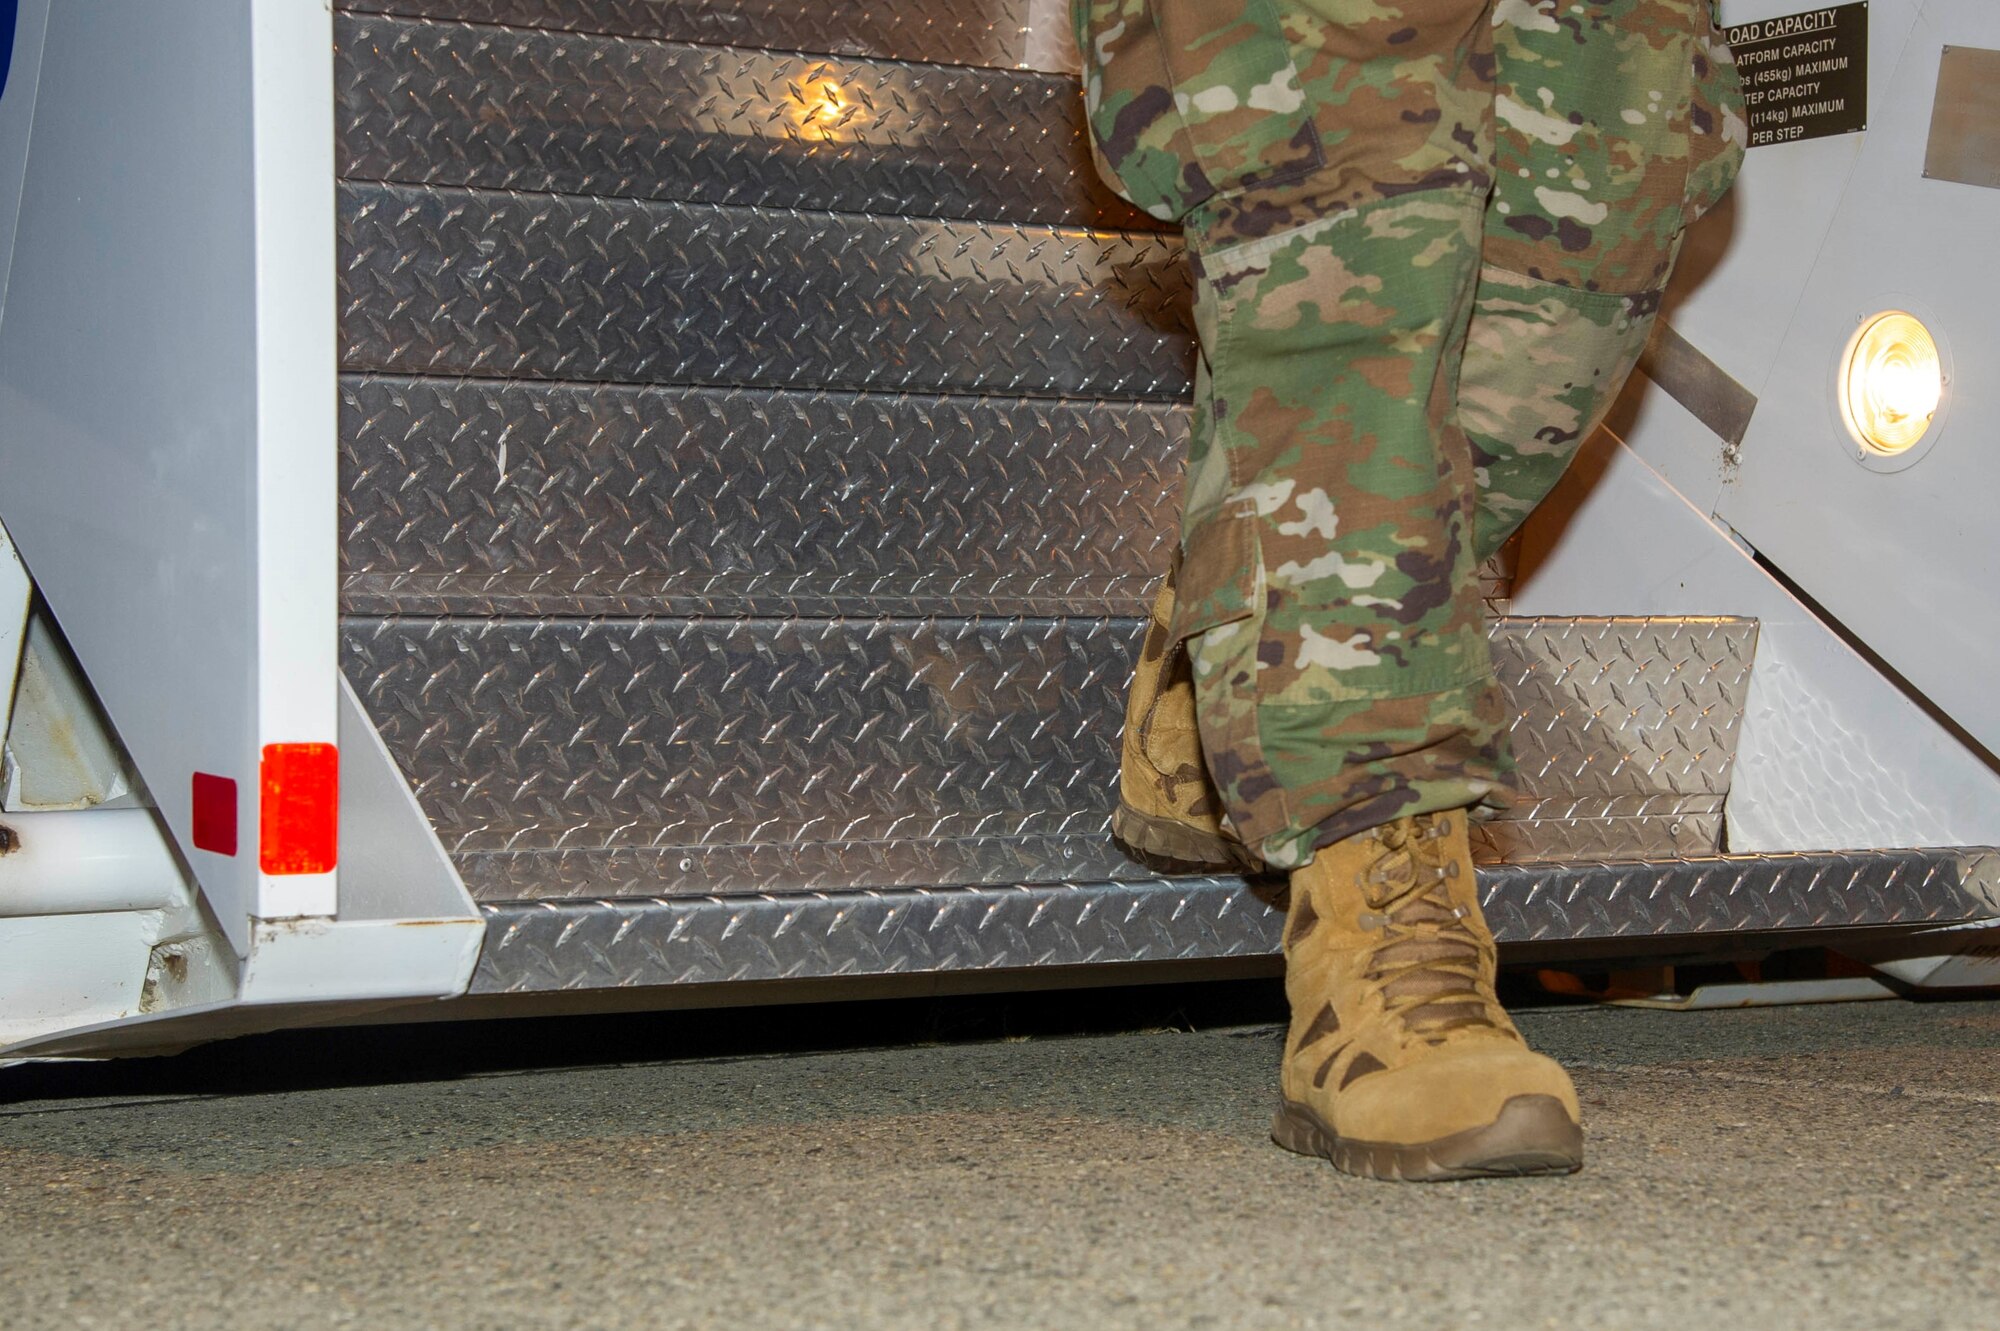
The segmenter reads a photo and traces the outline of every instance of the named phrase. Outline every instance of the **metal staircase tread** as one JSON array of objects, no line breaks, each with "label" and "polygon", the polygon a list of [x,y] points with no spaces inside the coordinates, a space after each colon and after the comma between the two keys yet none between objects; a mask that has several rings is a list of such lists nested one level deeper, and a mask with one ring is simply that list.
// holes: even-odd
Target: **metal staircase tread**
[{"label": "metal staircase tread", "polygon": [[856,55],[977,67],[1009,68],[1032,64],[1072,63],[1063,15],[1042,31],[1033,25],[1033,0],[825,0],[806,6],[794,0],[339,0],[338,10],[631,38],[664,39],[820,54]]},{"label": "metal staircase tread", "polygon": [[[450,619],[350,617],[342,621],[343,667],[477,897],[572,897],[618,891],[702,891],[1130,877],[1133,867],[1108,839],[1125,692],[1144,625],[1138,618],[1024,617],[976,618]],[[1755,624],[1739,620],[1500,619],[1491,632],[1499,673],[1514,702],[1524,804],[1518,820],[1482,828],[1489,852],[1520,860],[1602,853],[1693,854],[1716,847],[1754,648]]]},{"label": "metal staircase tread", "polygon": [[1112,195],[1092,169],[1076,78],[1064,75],[776,52],[768,50],[361,15],[336,20],[339,175],[347,179],[613,197],[1158,231],[1168,228]]},{"label": "metal staircase tread", "polygon": [[982,223],[345,182],[337,190],[342,366],[345,370],[512,379],[932,393],[962,391],[1034,397],[1181,401],[1191,389],[1192,337],[1189,277],[1179,242],[1160,235]]},{"label": "metal staircase tread", "polygon": [[1174,509],[1190,410],[1183,404],[986,396],[655,387],[348,375],[341,382],[341,513],[344,604],[349,613],[479,614],[1142,614],[1177,534]]},{"label": "metal staircase tread", "polygon": [[[1188,962],[1277,955],[1282,914],[1271,905],[1283,880],[1252,883],[1232,876],[1115,882],[489,903],[482,908],[490,926],[470,992],[499,993],[728,983],[1174,961]],[[2000,916],[2000,851],[1973,849],[1871,851],[1482,868],[1482,906],[1502,946],[1517,949],[1544,944],[1656,947],[1667,940],[1802,931],[1940,928]]]}]

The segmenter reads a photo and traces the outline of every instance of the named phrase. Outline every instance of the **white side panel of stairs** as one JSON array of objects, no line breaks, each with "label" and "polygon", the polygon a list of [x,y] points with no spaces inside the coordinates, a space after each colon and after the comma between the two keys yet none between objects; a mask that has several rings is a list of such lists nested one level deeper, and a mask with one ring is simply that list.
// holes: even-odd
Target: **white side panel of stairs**
[{"label": "white side panel of stairs", "polygon": [[[1987,0],[1875,0],[1869,5],[1869,127],[1862,133],[1752,149],[1737,187],[1718,210],[1691,231],[1664,313],[1676,331],[1758,399],[1737,459],[1724,463],[1720,441],[1661,393],[1644,394],[1617,425],[1623,438],[1702,512],[1714,514],[1989,749],[2000,747],[2000,700],[1986,678],[2000,638],[2000,557],[1990,536],[1991,497],[2000,487],[2000,401],[1991,384],[2000,366],[2000,269],[1992,261],[1992,237],[2000,227],[2000,191],[1924,177],[1926,148],[1941,57],[1947,45],[2000,49],[2000,9]],[[1909,307],[1931,322],[1957,365],[1931,451],[1909,469],[1885,473],[1862,466],[1839,418],[1834,389],[1840,352],[1862,316]],[[1801,11],[1797,0],[1723,0],[1722,19],[1738,25]]]},{"label": "white side panel of stairs", "polygon": [[[236,950],[249,949],[253,919],[334,914],[334,874],[269,875],[259,867],[259,761],[265,745],[336,741],[335,287],[330,13],[318,0],[58,0],[49,10],[0,344],[0,513]],[[235,781],[237,850],[233,856],[192,847],[191,812],[196,771]],[[19,137],[10,91],[0,146]]]},{"label": "white side panel of stairs", "polygon": [[[1783,336],[1818,256],[1856,162],[1874,130],[1751,149],[1736,185],[1715,211],[1690,231],[1662,314],[1678,331],[1755,395],[1765,393]],[[1895,67],[1923,0],[1871,0],[1868,12],[1871,101],[1876,105],[1890,96]],[[1721,0],[1720,13],[1724,25],[1746,24],[1801,12],[1811,7],[1794,0]]]},{"label": "white side panel of stairs", "polygon": [[[1664,312],[1678,334],[1759,400],[1739,455],[1668,394],[1636,375],[1611,422],[1628,447],[1599,438],[1529,530],[1530,554],[1515,605],[1518,613],[1741,614],[1761,620],[1760,645],[1727,816],[1731,851],[1991,844],[2000,836],[2000,781],[1988,765],[1788,593],[1737,542],[1745,540],[1974,733],[1992,697],[1983,666],[1996,643],[1991,609],[1942,616],[1935,599],[1990,562],[1991,542],[1957,510],[1984,507],[2000,478],[2000,456],[1965,437],[1956,462],[1933,456],[1901,475],[1870,474],[1842,453],[1833,394],[1834,360],[1859,308],[1831,323],[1812,293],[1884,280],[1887,268],[1927,265],[1912,300],[1973,303],[1981,330],[1991,332],[1989,246],[1953,232],[2000,208],[2000,194],[1922,180],[1923,144],[1940,41],[1939,14],[1992,29],[2000,18],[1981,0],[1876,0],[1870,7],[1870,128],[1864,133],[1752,149],[1735,192],[1691,233]],[[1724,23],[1752,23],[1799,11],[1793,0],[1723,0]],[[1983,366],[1964,365],[1956,392],[1985,395]],[[1888,229],[1860,250],[1848,239],[1870,221]]]},{"label": "white side panel of stairs", "polygon": [[337,920],[261,921],[243,979],[242,1000],[254,1004],[444,996],[464,991],[484,933],[484,923],[431,826],[349,686],[339,683],[342,765],[341,910]]},{"label": "white side panel of stairs", "polygon": [[[1991,664],[2000,645],[2000,544],[1993,539],[1993,496],[2000,491],[2000,318],[2000,268],[1992,254],[2000,228],[2000,190],[1924,177],[1926,148],[1943,53],[1948,46],[2000,50],[2000,7],[1987,0],[1928,0],[1871,110],[1865,141],[1809,280],[1805,283],[1744,442],[1740,472],[1721,494],[1717,515],[1989,749],[2000,749],[2000,695],[1991,684]],[[1896,308],[1913,311],[1929,324],[1945,348],[1949,384],[1920,458],[1900,470],[1863,466],[1837,410],[1834,386],[1844,348],[1864,318]]]},{"label": "white side panel of stairs", "polygon": [[9,267],[21,200],[21,190],[39,81],[42,47],[50,0],[22,0],[17,6],[7,67],[0,74],[0,126],[0,311],[4,311]]},{"label": "white side panel of stairs", "polygon": [[[342,912],[338,918],[256,921],[247,955],[240,963],[201,925],[184,892],[165,908],[0,918],[0,1059],[164,1052],[211,1039],[355,1017],[464,993],[479,953],[486,926],[371,724],[345,685],[341,688]],[[102,811],[57,815],[73,819],[102,818]]]},{"label": "white side panel of stairs", "polygon": [[1732,615],[1758,618],[1761,636],[1727,812],[1728,849],[1734,853],[2000,844],[2000,778],[1753,562],[1728,535],[1608,432],[1600,432],[1526,531],[1513,609],[1531,615]]}]

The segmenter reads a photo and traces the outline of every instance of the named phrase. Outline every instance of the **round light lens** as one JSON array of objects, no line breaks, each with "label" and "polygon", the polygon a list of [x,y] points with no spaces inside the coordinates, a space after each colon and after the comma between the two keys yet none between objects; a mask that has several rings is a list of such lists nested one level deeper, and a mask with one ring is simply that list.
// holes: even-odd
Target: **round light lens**
[{"label": "round light lens", "polygon": [[1841,375],[1841,407],[1846,426],[1863,447],[1880,456],[1898,456],[1916,445],[1929,428],[1943,396],[1944,375],[1936,341],[1922,322],[1907,312],[1889,311],[1866,320],[1847,347]]}]

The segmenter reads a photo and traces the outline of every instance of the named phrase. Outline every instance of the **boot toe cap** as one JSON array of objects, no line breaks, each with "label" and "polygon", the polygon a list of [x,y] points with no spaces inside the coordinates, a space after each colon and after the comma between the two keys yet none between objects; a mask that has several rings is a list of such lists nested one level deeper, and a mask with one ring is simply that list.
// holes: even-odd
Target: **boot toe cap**
[{"label": "boot toe cap", "polygon": [[1335,1104],[1334,1127],[1342,1138],[1367,1142],[1409,1144],[1433,1142],[1486,1127],[1497,1122],[1509,1102],[1520,1097],[1547,1097],[1560,1105],[1572,1128],[1582,1122],[1576,1094],[1567,1072],[1552,1059],[1519,1046],[1507,1045],[1430,1057],[1363,1077],[1346,1089]]}]

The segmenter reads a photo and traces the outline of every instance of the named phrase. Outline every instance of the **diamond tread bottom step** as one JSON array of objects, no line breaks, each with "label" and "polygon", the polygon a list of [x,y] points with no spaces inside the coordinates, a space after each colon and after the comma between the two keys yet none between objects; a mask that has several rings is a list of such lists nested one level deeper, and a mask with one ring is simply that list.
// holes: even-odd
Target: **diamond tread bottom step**
[{"label": "diamond tread bottom step", "polygon": [[[476,994],[574,991],[1230,959],[1275,955],[1283,916],[1271,903],[1281,883],[1202,877],[1134,882],[487,904],[488,934],[470,990]],[[1643,952],[1675,939],[1698,945],[1729,935],[1939,927],[2000,916],[2000,851],[1976,849],[1721,857],[1659,862],[1494,867],[1480,871],[1483,907],[1500,943],[1553,956],[1629,944]]]},{"label": "diamond tread bottom step", "polygon": [[[1125,693],[1145,625],[1137,619],[600,620],[344,619],[343,666],[476,898],[484,901],[1143,880],[1152,872],[1127,860],[1109,839]],[[1755,623],[1739,620],[1508,620],[1492,627],[1494,660],[1515,712],[1513,734],[1524,798],[1509,821],[1483,826],[1483,858],[1538,862],[1662,858],[1715,853],[1754,647]]]}]

